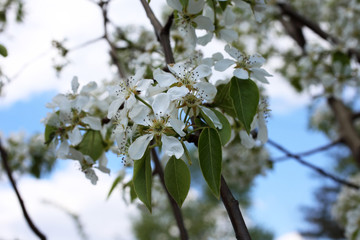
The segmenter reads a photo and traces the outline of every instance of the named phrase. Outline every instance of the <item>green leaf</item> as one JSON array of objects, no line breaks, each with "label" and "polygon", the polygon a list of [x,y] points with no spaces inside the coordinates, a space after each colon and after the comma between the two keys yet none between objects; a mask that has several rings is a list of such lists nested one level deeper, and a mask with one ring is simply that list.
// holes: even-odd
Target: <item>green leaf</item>
[{"label": "green leaf", "polygon": [[165,184],[168,191],[180,207],[181,207],[187,195],[190,188],[190,183],[191,179],[190,174],[188,167],[182,159],[178,159],[173,155],[169,160],[165,168],[164,172]]},{"label": "green leaf", "polygon": [[46,125],[45,130],[44,136],[45,140],[45,144],[50,144],[54,137],[55,137],[57,129],[58,129],[57,127],[49,125]]},{"label": "green leaf", "polygon": [[231,126],[227,118],[220,112],[214,109],[212,109],[214,113],[215,113],[222,125],[222,129],[217,129],[218,132],[221,140],[221,142],[223,146],[230,140],[231,136]]},{"label": "green leaf", "polygon": [[136,194],[133,182],[131,180],[130,189],[130,193],[131,203],[137,198],[137,194]]},{"label": "green leaf", "polygon": [[124,176],[123,174],[119,174],[121,175],[117,176],[112,185],[107,196],[107,198],[108,200],[110,196],[117,185],[123,180]]},{"label": "green leaf", "polygon": [[348,55],[344,53],[341,52],[341,51],[337,51],[332,54],[333,62],[333,63],[338,62],[342,63],[340,64],[344,66],[351,64],[350,63],[350,59]]},{"label": "green leaf", "polygon": [[220,6],[222,10],[222,11],[226,11],[225,10],[227,6],[228,4],[229,6],[229,2],[227,1],[218,1]]},{"label": "green leaf", "polygon": [[1,44],[0,45],[0,55],[4,56],[2,57],[7,57],[8,56],[8,52],[5,46]]},{"label": "green leaf", "polygon": [[199,139],[198,147],[200,167],[203,175],[209,187],[216,197],[219,198],[220,196],[220,187],[222,159],[221,141],[218,133],[216,129],[210,128],[206,128],[202,130]]},{"label": "green leaf", "polygon": [[76,150],[77,149],[85,155],[89,156],[95,161],[101,156],[104,151],[104,146],[102,138],[100,131],[91,130],[87,130],[87,131],[83,137],[82,141],[76,146]]},{"label": "green leaf", "polygon": [[152,174],[152,171],[150,161],[150,153],[148,149],[147,149],[144,155],[141,159],[137,160],[134,161],[134,165],[133,180],[134,189],[138,198],[144,203],[151,213],[152,210],[151,201]]},{"label": "green leaf", "polygon": [[227,84],[224,84],[217,86],[217,94],[214,100],[214,106],[219,108],[221,109],[229,115],[236,118],[236,114],[233,106],[233,102],[230,96],[231,81]]},{"label": "green leaf", "polygon": [[251,80],[243,80],[233,77],[231,80],[230,94],[237,117],[243,125],[248,134],[250,133],[250,126],[257,111],[259,100],[259,91],[257,85]]},{"label": "green leaf", "polygon": [[215,128],[215,126],[212,120],[200,109],[201,116],[205,121],[209,127],[214,128]]}]

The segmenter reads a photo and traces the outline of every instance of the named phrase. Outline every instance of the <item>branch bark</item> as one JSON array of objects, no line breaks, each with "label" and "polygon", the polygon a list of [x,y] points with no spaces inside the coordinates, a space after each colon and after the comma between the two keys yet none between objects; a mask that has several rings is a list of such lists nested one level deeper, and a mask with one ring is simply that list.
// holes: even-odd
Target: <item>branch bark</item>
[{"label": "branch bark", "polygon": [[345,106],[343,102],[333,97],[328,97],[328,103],[334,113],[336,119],[339,125],[339,131],[340,137],[343,141],[350,149],[352,153],[354,159],[360,168],[360,136],[358,135],[354,125],[353,124],[353,113],[349,108]]},{"label": "branch bark", "polygon": [[154,173],[158,174],[160,178],[161,183],[167,195],[169,201],[176,221],[180,232],[180,238],[181,240],[185,240],[189,239],[187,231],[185,227],[182,215],[181,210],[174,199],[173,198],[168,191],[165,184],[163,168],[162,167],[159,159],[155,149],[154,148],[151,150],[152,156],[152,158],[155,165],[155,168]]},{"label": "branch bark", "polygon": [[236,237],[236,239],[241,240],[251,240],[251,237],[249,233],[242,215],[239,206],[239,202],[235,199],[230,190],[223,176],[221,174],[221,185],[220,190],[221,198],[226,209],[233,227]]},{"label": "branch bark", "polygon": [[46,240],[46,236],[36,227],[29,215],[25,206],[25,204],[17,188],[16,183],[12,175],[10,167],[8,163],[7,153],[3,147],[2,148],[1,140],[0,142],[0,148],[2,163],[5,170],[13,188],[16,194],[17,198],[19,202],[25,219],[32,231],[42,240]]},{"label": "branch bark", "polygon": [[360,186],[342,179],[329,173],[318,167],[302,159],[300,156],[293,154],[289,151],[277,143],[269,139],[267,143],[273,146],[287,155],[287,156],[292,158],[296,160],[300,163],[314,170],[319,173],[319,174],[331,179],[343,185],[345,185],[354,189],[360,190]]}]

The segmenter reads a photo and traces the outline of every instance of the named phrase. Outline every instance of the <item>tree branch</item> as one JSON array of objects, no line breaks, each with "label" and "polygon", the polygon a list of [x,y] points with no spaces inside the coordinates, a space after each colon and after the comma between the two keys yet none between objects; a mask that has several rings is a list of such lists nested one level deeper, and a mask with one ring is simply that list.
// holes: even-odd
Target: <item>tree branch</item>
[{"label": "tree branch", "polygon": [[170,15],[167,22],[163,28],[161,24],[159,21],[156,17],[146,0],[140,0],[149,19],[153,27],[158,40],[160,43],[163,49],[165,57],[166,63],[169,64],[175,63],[170,43],[170,28],[172,24],[173,18],[173,14]]},{"label": "tree branch", "polygon": [[17,188],[16,183],[12,175],[8,162],[7,154],[5,150],[2,146],[1,141],[0,142],[0,148],[2,163],[5,170],[13,188],[15,192],[21,207],[24,216],[26,221],[33,232],[42,240],[46,240],[46,236],[37,228],[31,219],[29,214],[28,213],[23,200]]},{"label": "tree branch", "polygon": [[189,239],[187,231],[185,227],[182,215],[181,210],[174,199],[173,198],[168,191],[166,187],[164,177],[164,173],[162,167],[155,149],[154,148],[151,150],[152,156],[152,158],[155,165],[155,168],[154,173],[158,174],[160,178],[161,183],[166,193],[172,209],[175,218],[180,232],[180,238],[181,240],[185,240]]},{"label": "tree branch", "polygon": [[360,137],[357,133],[357,131],[353,123],[353,114],[350,109],[345,106],[343,102],[333,97],[328,97],[328,103],[334,113],[336,119],[339,125],[339,130],[340,138],[342,138],[344,143],[349,147],[352,153],[354,159],[357,163],[360,167]]},{"label": "tree branch", "polygon": [[[300,153],[295,154],[293,155],[302,156],[307,156],[323,151],[327,150],[332,147],[337,145],[338,144],[342,142],[342,140],[340,139],[337,140],[323,146],[315,148],[315,149],[310,150]],[[290,158],[288,157],[290,156],[286,155],[285,156],[274,159],[272,160],[275,162],[281,161],[282,160]]]},{"label": "tree branch", "polygon": [[241,240],[251,240],[251,238],[245,223],[239,207],[239,202],[235,199],[230,190],[223,176],[221,174],[221,185],[220,190],[221,198],[226,209],[232,224],[236,237],[236,239]]},{"label": "tree branch", "polygon": [[115,45],[110,39],[109,34],[107,28],[108,22],[109,24],[108,13],[108,5],[110,1],[111,0],[103,1],[105,0],[101,0],[98,4],[99,7],[101,8],[103,19],[104,34],[103,38],[106,40],[110,47],[110,54],[112,61],[117,68],[120,78],[125,78],[126,76],[125,72],[122,67],[121,62],[117,55],[117,49]]},{"label": "tree branch", "polygon": [[352,188],[359,190],[360,188],[360,186],[342,179],[329,173],[318,167],[304,160],[299,156],[292,153],[277,143],[269,139],[267,143],[273,146],[287,155],[287,156],[292,158],[296,160],[300,163],[314,170],[320,174],[321,175],[331,179],[334,181]]}]

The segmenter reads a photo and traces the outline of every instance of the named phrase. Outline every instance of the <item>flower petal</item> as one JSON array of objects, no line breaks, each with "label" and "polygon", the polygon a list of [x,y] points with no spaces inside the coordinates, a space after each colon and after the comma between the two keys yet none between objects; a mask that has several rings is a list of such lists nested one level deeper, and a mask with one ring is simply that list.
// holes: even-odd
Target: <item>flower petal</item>
[{"label": "flower petal", "polygon": [[208,33],[202,36],[197,38],[197,43],[200,45],[204,46],[208,44],[211,40],[213,37],[213,33],[211,32]]},{"label": "flower petal", "polygon": [[153,73],[153,76],[155,80],[159,83],[160,87],[168,87],[174,83],[178,81],[177,80],[171,73],[164,72],[164,71],[160,69],[156,69]]},{"label": "flower petal", "polygon": [[75,127],[71,132],[68,132],[69,139],[70,141],[73,146],[77,145],[81,142],[82,138],[82,136],[79,129],[77,128],[79,127]]},{"label": "flower petal", "polygon": [[162,149],[165,155],[171,156],[175,155],[175,157],[179,159],[184,153],[184,149],[183,149],[182,145],[178,139],[172,136],[167,136],[163,134],[161,138],[162,144]]},{"label": "flower petal", "polygon": [[182,87],[173,87],[168,90],[167,93],[170,97],[170,98],[173,102],[173,100],[178,100],[185,96],[185,95],[189,93],[189,89],[184,86],[180,86]]},{"label": "flower petal", "polygon": [[122,97],[120,98],[119,98],[113,101],[110,105],[108,111],[107,118],[110,119],[116,114],[120,107],[123,103],[125,99]]},{"label": "flower petal", "polygon": [[196,75],[198,79],[198,80],[204,77],[206,77],[210,75],[211,75],[212,71],[211,72],[211,67],[207,66],[209,65],[202,64],[198,66],[192,71],[197,74]]},{"label": "flower petal", "polygon": [[174,118],[170,118],[169,122],[172,128],[182,137],[186,135],[185,132],[181,131],[184,129],[185,126],[185,123],[182,121],[178,119]]},{"label": "flower petal", "polygon": [[82,122],[89,125],[91,129],[96,130],[100,130],[102,129],[101,124],[101,120],[99,119],[100,118],[89,116],[82,118]]},{"label": "flower petal", "polygon": [[149,134],[147,134],[137,138],[130,146],[128,150],[129,155],[132,159],[137,160],[143,157],[144,154],[150,142],[153,138],[153,135]]},{"label": "flower petal", "polygon": [[178,11],[182,12],[182,8],[183,8],[179,0],[167,0],[167,4],[172,8]]},{"label": "flower petal", "polygon": [[226,45],[224,49],[228,54],[239,62],[242,62],[243,60],[243,56],[239,50],[235,48],[230,46],[231,45]]},{"label": "flower petal", "polygon": [[200,12],[203,8],[205,4],[205,1],[203,0],[189,0],[187,8],[187,13],[192,14],[196,14]]},{"label": "flower petal", "polygon": [[236,68],[238,69],[235,69],[233,73],[234,75],[235,76],[240,79],[248,79],[249,77],[249,73],[245,70],[241,68]]},{"label": "flower petal", "polygon": [[253,138],[246,133],[246,131],[242,130],[240,132],[241,144],[245,147],[249,149],[253,148],[255,146],[255,142]]},{"label": "flower petal", "polygon": [[214,31],[215,29],[215,28],[210,18],[200,15],[193,20],[197,25],[196,28],[200,29],[204,29],[208,31]]},{"label": "flower petal", "polygon": [[251,78],[255,78],[255,79],[264,83],[269,83],[267,79],[266,80],[265,76],[269,77],[273,76],[270,74],[265,70],[261,68],[252,68],[250,69],[251,71]]},{"label": "flower petal", "polygon": [[164,93],[159,93],[161,94],[156,95],[152,104],[152,106],[155,116],[158,118],[162,116],[165,116],[170,110],[170,97],[168,94]]},{"label": "flower petal", "polygon": [[220,30],[220,37],[227,42],[230,43],[236,40],[237,38],[238,40],[238,33],[231,29],[224,29]]},{"label": "flower petal", "polygon": [[220,71],[224,71],[236,62],[232,61],[234,60],[228,59],[222,59],[218,61],[217,61],[214,67],[216,69],[214,70]]},{"label": "flower petal", "polygon": [[212,102],[216,95],[217,91],[216,87],[212,84],[207,82],[199,82],[195,84],[194,83],[194,87],[198,89],[198,91],[197,95],[204,100],[209,103]]}]

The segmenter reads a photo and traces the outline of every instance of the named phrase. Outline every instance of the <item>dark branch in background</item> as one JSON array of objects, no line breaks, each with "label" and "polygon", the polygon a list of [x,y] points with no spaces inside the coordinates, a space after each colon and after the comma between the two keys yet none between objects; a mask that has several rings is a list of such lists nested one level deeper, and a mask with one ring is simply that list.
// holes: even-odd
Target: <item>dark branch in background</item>
[{"label": "dark branch in background", "polygon": [[235,199],[230,190],[223,176],[221,174],[221,186],[220,190],[221,198],[230,218],[232,224],[235,232],[236,238],[236,239],[241,240],[251,240],[251,238],[240,210],[239,206],[239,202]]},{"label": "dark branch in background", "polygon": [[0,140],[0,148],[2,163],[5,170],[13,188],[15,192],[21,207],[24,216],[26,221],[33,232],[42,240],[46,240],[46,236],[37,228],[31,219],[29,215],[25,206],[25,204],[17,188],[16,183],[12,175],[11,170],[8,163],[7,153],[6,152],[3,148]]},{"label": "dark branch in background", "polygon": [[[301,157],[302,156],[307,156],[323,151],[327,150],[333,147],[342,142],[342,141],[343,140],[339,139],[335,141],[320,147],[304,152],[295,154],[293,154]],[[281,161],[286,159],[291,158],[287,155],[284,156],[273,159],[271,159],[275,162]]]},{"label": "dark branch in background", "polygon": [[289,4],[282,2],[278,2],[277,4],[281,10],[282,14],[287,16],[295,22],[308,27],[322,38],[333,43],[337,44],[339,41],[334,37],[327,33],[322,30],[318,24],[305,17],[301,15],[292,8]]},{"label": "dark branch in background", "polygon": [[166,193],[172,209],[175,218],[180,232],[180,239],[183,240],[187,240],[189,239],[187,231],[185,227],[182,215],[181,210],[174,199],[173,198],[168,191],[166,187],[164,177],[164,173],[159,159],[156,151],[154,148],[151,150],[152,156],[153,161],[155,165],[155,167],[154,174],[158,174],[160,178],[161,183]]},{"label": "dark branch in background", "polygon": [[115,65],[121,78],[125,78],[126,76],[125,71],[124,71],[120,60],[117,54],[117,48],[116,46],[110,39],[107,27],[109,22],[110,22],[108,18],[108,5],[110,2],[110,0],[106,1],[101,0],[98,4],[99,7],[101,8],[103,19],[104,34],[103,38],[106,40],[110,47],[110,54],[112,61]]},{"label": "dark branch in background", "polygon": [[299,156],[292,153],[277,143],[269,139],[267,143],[273,146],[287,155],[287,156],[292,158],[296,160],[300,163],[314,170],[320,174],[321,175],[331,179],[343,185],[359,190],[360,188],[360,186],[342,179],[329,173],[318,167],[304,160]]},{"label": "dark branch in background", "polygon": [[339,132],[340,138],[342,138],[344,143],[349,147],[355,160],[359,167],[360,165],[360,138],[354,125],[353,124],[353,113],[349,108],[345,106],[343,102],[333,97],[328,97],[328,103],[334,113],[336,119],[339,125]]},{"label": "dark branch in background", "polygon": [[[225,179],[222,176],[221,183],[221,188],[220,188],[222,200],[228,212],[229,217],[232,223],[234,230],[237,239],[245,240],[249,240],[251,239],[247,228],[240,211],[238,202],[233,196],[231,192],[226,183]],[[146,13],[152,24],[154,28],[155,33],[164,51],[166,62],[168,64],[175,63],[172,50],[170,44],[170,28],[172,24],[173,18],[173,14],[170,15],[167,22],[164,27],[163,27],[154,14],[147,1],[145,0],[140,0],[144,7]],[[194,141],[196,145],[198,141]]]},{"label": "dark branch in background", "polygon": [[163,28],[161,24],[154,14],[147,1],[148,0],[140,0],[150,21],[153,26],[156,35],[158,40],[163,48],[163,49],[165,56],[166,63],[169,64],[175,63],[172,51],[170,44],[170,29],[174,17],[173,14],[170,15],[166,24]]}]

